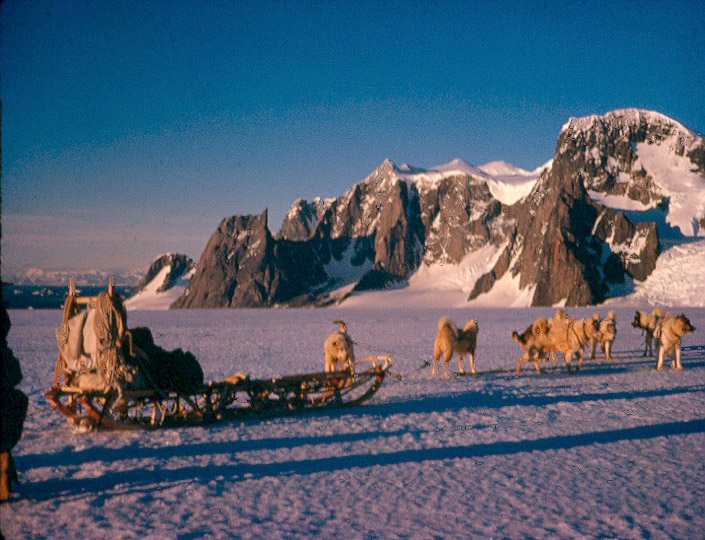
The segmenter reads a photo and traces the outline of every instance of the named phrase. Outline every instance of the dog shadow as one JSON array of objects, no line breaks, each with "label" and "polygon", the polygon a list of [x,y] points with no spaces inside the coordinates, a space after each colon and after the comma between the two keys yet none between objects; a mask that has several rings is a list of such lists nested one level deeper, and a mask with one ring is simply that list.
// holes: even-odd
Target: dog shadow
[{"label": "dog shadow", "polygon": [[705,418],[690,421],[665,423],[569,435],[560,435],[521,441],[504,441],[437,448],[430,452],[426,449],[414,449],[378,454],[360,454],[259,464],[236,464],[182,467],[177,469],[136,469],[112,472],[96,478],[51,479],[21,485],[17,487],[22,498],[39,501],[55,498],[106,497],[106,491],[117,491],[121,494],[171,488],[184,484],[205,484],[215,480],[236,482],[253,479],[335,472],[340,475],[354,475],[360,473],[355,469],[462,458],[480,458],[559,449],[569,449],[597,444],[613,443],[626,440],[643,440],[657,437],[705,433]]},{"label": "dog shadow", "polygon": [[[646,390],[622,391],[607,393],[585,393],[573,395],[546,395],[536,394],[519,396],[494,388],[492,394],[474,391],[469,391],[449,396],[436,396],[369,404],[357,409],[334,409],[315,412],[316,417],[336,418],[346,415],[387,417],[395,414],[456,412],[468,408],[485,408],[496,409],[515,406],[545,406],[560,403],[578,403],[603,400],[608,401],[616,400],[658,397],[681,394],[704,392],[705,386],[699,386]],[[576,380],[571,377],[566,377],[567,380]]]}]

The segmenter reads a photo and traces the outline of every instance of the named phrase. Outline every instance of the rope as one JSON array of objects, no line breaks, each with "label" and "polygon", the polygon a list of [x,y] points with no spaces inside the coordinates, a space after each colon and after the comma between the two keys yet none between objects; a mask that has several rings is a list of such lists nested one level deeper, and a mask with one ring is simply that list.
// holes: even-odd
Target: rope
[{"label": "rope", "polygon": [[[404,379],[402,378],[419,371],[431,365],[431,362],[428,360],[424,360],[420,366],[404,373],[396,373],[391,370],[388,370],[387,373],[397,381],[400,382]],[[378,350],[370,346],[355,340],[350,339],[354,345],[358,346],[369,351],[374,352]],[[394,351],[390,349],[392,357],[405,358],[405,355],[399,355]],[[410,357],[406,356],[407,359],[411,359]]]}]

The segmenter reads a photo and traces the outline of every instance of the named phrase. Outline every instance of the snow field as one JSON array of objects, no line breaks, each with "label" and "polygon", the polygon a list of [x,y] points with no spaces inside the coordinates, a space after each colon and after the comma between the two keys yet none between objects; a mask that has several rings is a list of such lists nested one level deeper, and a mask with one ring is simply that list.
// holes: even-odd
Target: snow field
[{"label": "snow field", "polygon": [[[654,360],[639,357],[643,337],[630,326],[634,309],[617,307],[618,333],[615,349],[621,360],[611,364],[586,360],[580,373],[569,376],[562,367],[546,366],[546,373],[538,376],[527,366],[519,376],[510,371],[471,377],[430,379],[428,367],[416,370],[431,354],[438,317],[444,313],[460,324],[468,316],[479,320],[477,370],[513,369],[520,351],[510,338],[511,330],[521,331],[539,315],[552,315],[553,309],[344,309],[179,311],[129,312],[129,326],[149,325],[160,346],[191,350],[201,361],[207,379],[218,379],[241,370],[259,378],[322,370],[322,341],[336,328],[331,322],[342,317],[357,345],[356,354],[393,352],[401,383],[389,377],[372,400],[358,407],[262,420],[251,419],[192,428],[132,433],[75,434],[40,394],[51,385],[56,354],[53,330],[60,320],[60,311],[11,311],[10,345],[22,362],[25,378],[21,386],[30,397],[30,411],[15,455],[21,478],[13,502],[0,507],[2,533],[8,538],[58,537],[185,538],[526,538],[698,538],[705,529],[705,392],[705,351],[684,350],[684,372],[651,370]],[[684,308],[697,330],[684,339],[684,346],[705,344],[705,308]],[[575,316],[588,316],[601,308],[568,309]]]}]

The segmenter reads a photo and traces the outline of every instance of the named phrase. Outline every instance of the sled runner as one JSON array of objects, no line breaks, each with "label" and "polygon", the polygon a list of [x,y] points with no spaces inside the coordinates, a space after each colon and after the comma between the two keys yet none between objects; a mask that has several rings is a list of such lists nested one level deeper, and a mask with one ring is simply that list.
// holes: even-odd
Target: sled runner
[{"label": "sled runner", "polygon": [[70,424],[82,430],[103,429],[129,430],[171,426],[191,425],[250,416],[284,415],[315,408],[353,406],[366,401],[379,389],[392,363],[392,356],[374,355],[357,361],[357,365],[370,364],[366,369],[292,375],[273,379],[252,379],[242,373],[221,381],[204,383],[202,369],[192,354],[180,350],[166,351],[155,345],[147,328],[127,329],[125,311],[118,295],[113,292],[112,278],[107,289],[95,297],[78,297],[72,280],[64,307],[62,324],[56,329],[59,353],[55,369],[54,385],[43,394],[52,406],[67,418]]}]

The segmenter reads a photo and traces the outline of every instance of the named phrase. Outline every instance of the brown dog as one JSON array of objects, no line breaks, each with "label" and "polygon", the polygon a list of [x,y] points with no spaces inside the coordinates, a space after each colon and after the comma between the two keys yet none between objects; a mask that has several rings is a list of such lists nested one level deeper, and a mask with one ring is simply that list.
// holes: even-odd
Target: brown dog
[{"label": "brown dog", "polygon": [[517,363],[516,372],[519,373],[524,362],[533,362],[537,373],[541,373],[540,362],[546,360],[545,351],[548,345],[549,322],[544,318],[539,318],[533,323],[520,335],[515,330],[512,334],[512,339],[520,345],[525,352],[520,357]]},{"label": "brown dog", "polygon": [[603,352],[607,361],[612,361],[611,348],[616,336],[616,318],[613,311],[609,311],[606,318],[599,322],[599,331],[591,338],[591,358],[595,360],[597,346],[598,344]]},{"label": "brown dog", "polygon": [[434,342],[434,346],[433,361],[431,369],[431,376],[435,378],[437,363],[442,354],[444,360],[443,365],[444,376],[447,378],[451,375],[448,369],[448,364],[452,357],[455,351],[458,355],[459,373],[464,374],[463,355],[468,353],[470,367],[472,375],[476,373],[475,364],[475,353],[479,328],[476,320],[467,318],[465,326],[462,330],[457,328],[455,324],[446,316],[439,318],[438,325],[438,332]]},{"label": "brown dog", "polygon": [[559,352],[564,354],[567,370],[571,373],[571,364],[573,356],[577,356],[578,360],[577,370],[582,366],[582,349],[599,329],[597,320],[591,319],[582,319],[578,320],[559,316],[549,321],[541,318],[536,321],[520,336],[516,331],[512,335],[513,340],[521,345],[525,352],[519,359],[516,369],[518,373],[521,369],[521,364],[528,361],[533,361],[538,372],[540,372],[540,362],[545,359],[546,353],[553,354]]},{"label": "brown dog", "polygon": [[679,371],[683,370],[681,362],[681,339],[685,334],[694,332],[695,330],[688,318],[683,314],[676,316],[668,313],[660,321],[655,332],[660,341],[656,370],[661,370],[664,358],[667,354],[671,356],[671,367]]},{"label": "brown dog", "polygon": [[571,362],[574,355],[578,360],[577,369],[580,370],[582,363],[582,350],[589,341],[599,330],[598,322],[594,319],[567,319],[552,322],[549,327],[547,349],[564,354],[565,358],[566,367],[569,373],[571,372]]},{"label": "brown dog", "polygon": [[[635,328],[639,328],[643,330],[645,335],[645,347],[643,356],[647,356],[647,350],[649,356],[653,356],[653,349],[654,333],[663,313],[660,308],[655,308],[651,314],[643,311],[639,311],[635,312],[635,316],[632,325]],[[656,344],[657,352],[659,348],[658,340]]]},{"label": "brown dog", "polygon": [[344,368],[353,371],[355,359],[353,341],[347,333],[347,328],[345,323],[339,319],[333,322],[339,325],[339,331],[332,334],[328,337],[324,343],[325,365],[325,372],[329,372],[336,371],[338,363],[342,364]]}]

